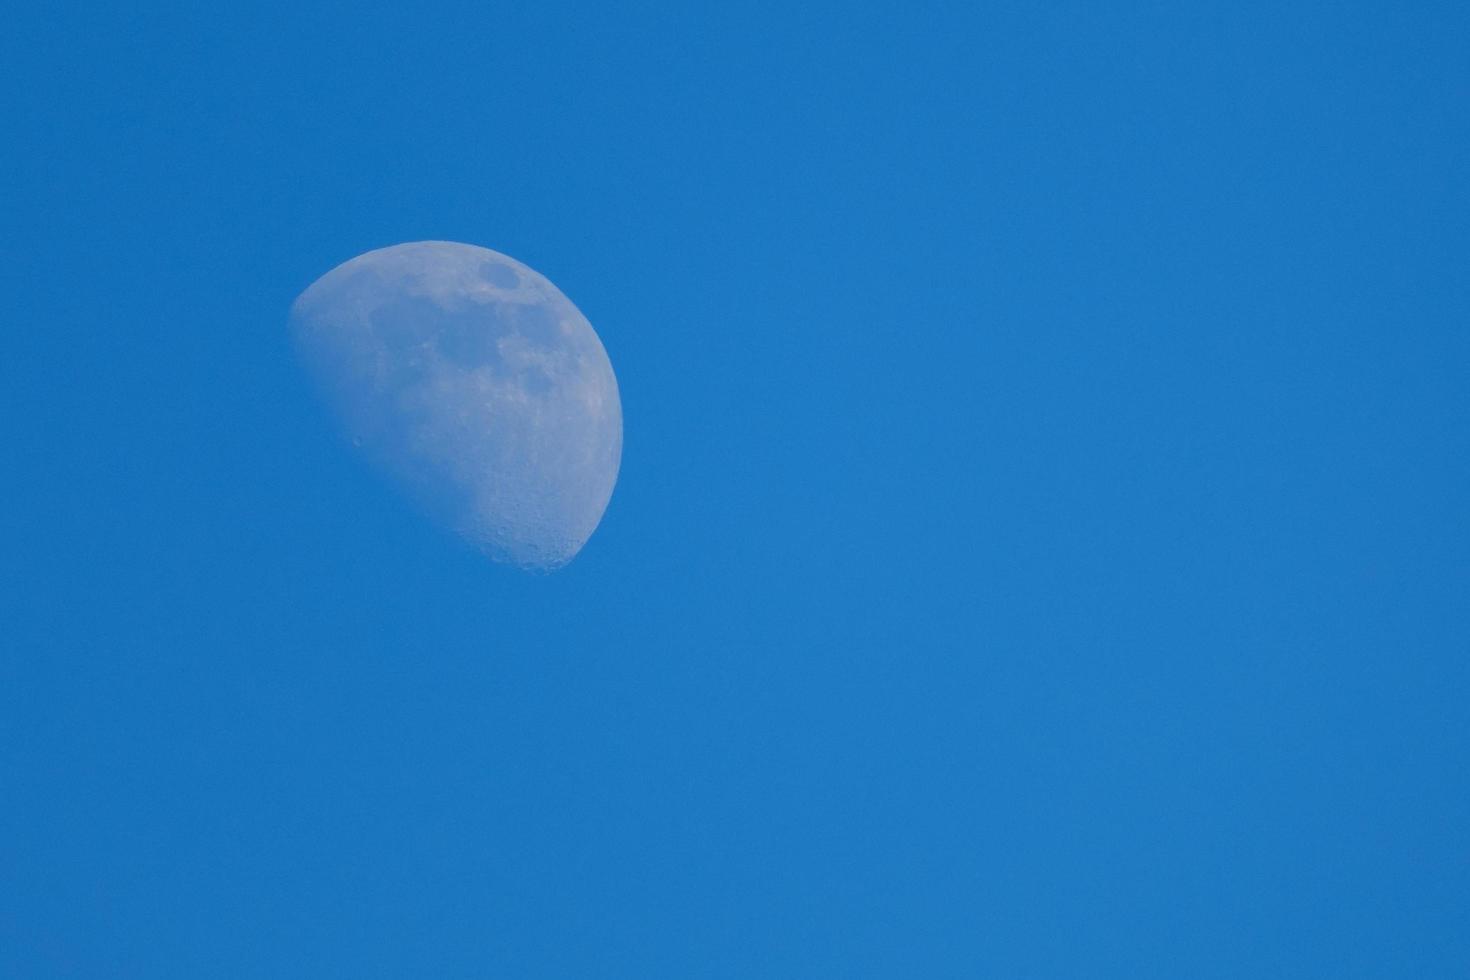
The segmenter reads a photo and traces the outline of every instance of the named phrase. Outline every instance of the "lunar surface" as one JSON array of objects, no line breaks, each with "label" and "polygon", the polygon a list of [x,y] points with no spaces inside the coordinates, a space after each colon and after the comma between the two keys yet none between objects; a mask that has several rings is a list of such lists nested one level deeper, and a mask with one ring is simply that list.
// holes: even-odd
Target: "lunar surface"
[{"label": "lunar surface", "polygon": [[607,354],[587,319],[550,281],[520,262],[485,248],[450,242],[415,242],[368,252],[333,269],[305,290],[291,308],[291,326],[300,350],[355,445],[400,481],[433,515],[495,560],[546,571],[570,562],[597,527],[613,491],[620,464],[623,425],[617,383]]}]

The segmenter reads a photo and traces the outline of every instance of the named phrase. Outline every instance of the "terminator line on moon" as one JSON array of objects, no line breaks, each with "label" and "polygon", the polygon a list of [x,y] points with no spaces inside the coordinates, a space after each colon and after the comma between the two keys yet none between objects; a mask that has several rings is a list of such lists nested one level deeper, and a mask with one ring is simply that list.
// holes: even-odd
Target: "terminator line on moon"
[{"label": "terminator line on moon", "polygon": [[615,376],[602,344],[583,314],[545,277],[508,256],[477,246],[448,242],[416,242],[370,251],[336,267],[312,284],[293,304],[290,323],[300,350],[354,443],[401,482],[435,516],[495,560],[542,571],[561,567],[578,553],[601,520],[618,475],[622,440],[621,408]]}]

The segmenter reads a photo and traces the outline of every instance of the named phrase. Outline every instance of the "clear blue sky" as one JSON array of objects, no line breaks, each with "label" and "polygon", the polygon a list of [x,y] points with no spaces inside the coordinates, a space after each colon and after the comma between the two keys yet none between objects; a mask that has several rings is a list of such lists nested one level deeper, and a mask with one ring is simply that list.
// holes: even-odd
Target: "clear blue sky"
[{"label": "clear blue sky", "polygon": [[[641,4],[393,4],[36,4],[10,11],[0,44],[4,362],[0,408],[0,977],[1464,977],[1470,969],[1470,181],[1470,9],[1463,4]],[[601,528],[571,567],[545,578],[499,569],[422,519],[341,443],[292,355],[285,316],[295,294],[335,264],[371,248],[431,237],[510,253],[551,277],[596,325],[619,375],[627,426],[622,476]]]}]

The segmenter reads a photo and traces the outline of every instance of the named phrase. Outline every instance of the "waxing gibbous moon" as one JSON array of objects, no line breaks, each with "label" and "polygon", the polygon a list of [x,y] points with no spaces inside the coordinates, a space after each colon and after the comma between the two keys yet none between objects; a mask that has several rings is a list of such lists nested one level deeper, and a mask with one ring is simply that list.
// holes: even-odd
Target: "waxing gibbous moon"
[{"label": "waxing gibbous moon", "polygon": [[597,527],[614,489],[621,457],[622,419],[616,379],[603,345],[583,314],[545,277],[507,255],[473,245],[434,241],[403,244],[368,252],[338,266],[309,286],[294,303],[289,320],[299,349],[355,445],[395,478],[438,519],[495,560],[538,570],[554,569],[573,559]]}]

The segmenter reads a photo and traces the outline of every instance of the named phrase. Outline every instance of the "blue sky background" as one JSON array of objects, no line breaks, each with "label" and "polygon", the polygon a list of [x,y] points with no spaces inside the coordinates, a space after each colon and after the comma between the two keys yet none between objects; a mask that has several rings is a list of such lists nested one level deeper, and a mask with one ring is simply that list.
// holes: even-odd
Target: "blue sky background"
[{"label": "blue sky background", "polygon": [[[0,404],[0,975],[20,977],[1464,977],[1470,969],[1470,284],[1470,9],[1461,4],[518,5],[27,5],[0,33],[4,365]],[[601,529],[569,569],[540,579],[493,566],[421,518],[341,443],[291,354],[286,308],[317,275],[367,249],[430,237],[505,251],[546,274],[586,312],[612,355],[627,420],[622,476]]]}]

